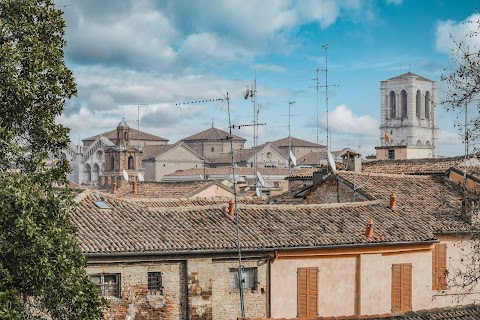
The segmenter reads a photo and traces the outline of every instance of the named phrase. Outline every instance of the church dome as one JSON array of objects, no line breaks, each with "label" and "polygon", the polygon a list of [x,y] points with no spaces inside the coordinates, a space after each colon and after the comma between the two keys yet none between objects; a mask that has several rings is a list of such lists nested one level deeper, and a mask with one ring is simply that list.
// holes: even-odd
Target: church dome
[{"label": "church dome", "polygon": [[123,118],[122,119],[120,123],[119,123],[117,127],[126,126],[128,126],[126,122],[125,122]]}]

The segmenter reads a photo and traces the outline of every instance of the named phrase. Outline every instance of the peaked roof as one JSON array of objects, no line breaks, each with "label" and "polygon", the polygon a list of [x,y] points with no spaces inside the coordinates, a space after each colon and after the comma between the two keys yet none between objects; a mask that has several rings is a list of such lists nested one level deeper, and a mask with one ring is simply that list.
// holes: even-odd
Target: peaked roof
[{"label": "peaked roof", "polygon": [[195,181],[191,182],[140,182],[138,186],[138,192],[134,194],[132,192],[132,188],[130,184],[126,184],[117,190],[116,194],[126,197],[141,198],[187,198],[195,196],[199,192],[213,185],[219,186],[233,194],[233,190],[222,184],[213,181]]},{"label": "peaked roof", "polygon": [[[72,218],[73,222],[78,228],[76,234],[80,246],[84,253],[140,253],[145,252],[171,254],[186,253],[207,250],[214,253],[224,249],[233,253],[237,250],[235,220],[228,213],[228,201],[223,206],[172,208],[147,208],[123,201],[118,198],[113,199],[90,194],[80,201]],[[333,245],[390,244],[398,242],[429,243],[436,241],[434,235],[425,228],[421,221],[405,215],[393,215],[385,204],[373,201],[349,204],[285,206],[257,205],[239,205],[241,244],[242,250],[279,250],[283,248],[328,247]],[[366,238],[364,234],[366,224],[371,217],[376,222],[374,237]],[[101,200],[108,205],[110,209],[101,209],[92,202]]]},{"label": "peaked roof", "polygon": [[[321,147],[325,148],[326,146],[304,140],[293,137],[291,137],[291,146],[294,147]],[[274,145],[278,147],[288,147],[289,145],[289,139],[288,137],[277,140],[275,141],[270,142]]]},{"label": "peaked roof", "polygon": [[[185,138],[181,139],[181,141],[226,141],[230,134],[224,131],[214,127],[212,127],[205,130]],[[232,135],[234,141],[246,141],[246,139],[236,135]]]},{"label": "peaked roof", "polygon": [[142,147],[143,153],[143,160],[153,159],[157,157],[178,146],[182,146],[187,149],[191,152],[195,154],[198,158],[203,159],[204,159],[204,157],[196,152],[185,143],[182,141],[180,141],[172,145],[156,145],[146,146]]},{"label": "peaked roof", "polygon": [[[247,161],[253,157],[255,153],[260,153],[264,149],[269,146],[274,150],[282,157],[286,159],[283,153],[276,146],[269,142],[264,144],[259,146],[258,145],[256,149],[252,148],[240,150],[236,150],[234,153],[234,162],[239,163]],[[231,163],[231,154],[226,153],[216,157],[210,159],[210,163],[217,164]]]},{"label": "peaked roof", "polygon": [[424,81],[433,82],[433,81],[426,78],[418,75],[411,72],[408,72],[401,75],[396,76],[389,79],[387,80],[392,80],[403,79],[407,77],[417,77],[417,80]]},{"label": "peaked roof", "polygon": [[[170,140],[157,136],[141,131],[135,129],[131,127],[129,127],[129,132],[131,140],[135,140],[138,139],[143,140],[160,141],[164,141],[168,142]],[[96,140],[99,137],[106,137],[114,142],[117,138],[117,129],[115,129],[110,131],[87,138],[82,140],[83,142]]]}]

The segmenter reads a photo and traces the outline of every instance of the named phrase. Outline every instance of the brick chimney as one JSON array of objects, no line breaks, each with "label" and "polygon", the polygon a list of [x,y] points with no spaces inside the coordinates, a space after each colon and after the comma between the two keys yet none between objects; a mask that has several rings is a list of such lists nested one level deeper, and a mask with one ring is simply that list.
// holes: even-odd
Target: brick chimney
[{"label": "brick chimney", "polygon": [[112,193],[116,193],[117,189],[117,183],[114,182],[112,185]]},{"label": "brick chimney", "polygon": [[234,202],[232,198],[229,202],[229,204],[228,211],[229,215],[233,217],[234,215]]},{"label": "brick chimney", "polygon": [[389,205],[390,209],[394,210],[396,206],[396,196],[393,192],[390,196],[390,201]]},{"label": "brick chimney", "polygon": [[138,184],[136,180],[133,180],[132,183],[132,191],[135,195],[138,191]]},{"label": "brick chimney", "polygon": [[374,220],[370,219],[367,224],[365,232],[365,236],[368,238],[372,238],[373,236],[373,221]]}]

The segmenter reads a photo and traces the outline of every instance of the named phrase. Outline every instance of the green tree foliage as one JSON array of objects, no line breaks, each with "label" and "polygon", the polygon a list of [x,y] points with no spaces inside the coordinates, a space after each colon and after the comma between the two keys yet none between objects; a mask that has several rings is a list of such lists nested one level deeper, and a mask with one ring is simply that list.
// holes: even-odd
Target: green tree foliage
[{"label": "green tree foliage", "polygon": [[[74,228],[69,219],[70,214],[75,207],[70,189],[55,189],[56,185],[65,185],[69,164],[61,155],[62,149],[66,148],[69,141],[68,129],[54,121],[63,111],[66,100],[77,93],[72,73],[64,64],[64,22],[61,11],[55,7],[53,0],[0,0],[0,229],[0,319],[99,319],[102,315],[103,301],[98,298],[96,288],[86,273],[84,257],[76,241]],[[62,159],[55,162],[46,162],[50,159]]]}]

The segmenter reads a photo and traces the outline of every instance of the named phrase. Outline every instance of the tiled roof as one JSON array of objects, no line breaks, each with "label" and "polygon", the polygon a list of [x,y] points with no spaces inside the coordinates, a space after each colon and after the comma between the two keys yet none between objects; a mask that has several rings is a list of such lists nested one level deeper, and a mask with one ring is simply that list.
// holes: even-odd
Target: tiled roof
[{"label": "tiled roof", "polygon": [[153,145],[151,146],[143,146],[142,149],[143,151],[143,155],[142,159],[144,160],[153,159],[162,154],[173,148],[176,145]]},{"label": "tiled roof", "polygon": [[[164,141],[166,142],[169,140],[164,138],[157,136],[141,131],[139,131],[131,127],[129,127],[129,133],[130,139],[131,141],[139,139],[142,140],[160,141]],[[90,137],[82,140],[83,142],[90,141],[95,141],[98,137],[103,136],[113,141],[116,141],[117,137],[117,129],[115,129],[101,134]]]},{"label": "tiled roof", "polygon": [[274,204],[289,204],[293,205],[306,204],[306,200],[302,197],[298,197],[297,194],[300,193],[305,190],[309,189],[312,185],[308,186],[301,185],[303,186],[297,186],[292,188],[281,194],[269,197],[269,203]]},{"label": "tiled roof", "polygon": [[[274,145],[270,143],[266,143],[256,147],[256,149],[250,148],[249,149],[237,150],[234,151],[234,162],[236,163],[245,162],[254,156],[255,152],[260,153],[262,152],[264,148],[268,147],[268,144],[274,150],[278,152],[281,157],[285,157],[282,151],[280,150]],[[216,164],[220,164],[231,163],[231,154],[226,153],[219,156],[209,159],[211,163]]]},{"label": "tiled roof", "polygon": [[[325,148],[326,146],[318,144],[308,141],[300,139],[293,137],[291,137],[291,146],[294,147],[318,147]],[[278,147],[288,147],[289,145],[289,139],[288,137],[277,140],[275,141],[270,142],[274,145]]]},{"label": "tiled roof", "polygon": [[398,174],[420,175],[425,174],[443,174],[447,172],[450,167],[463,163],[463,157],[450,157],[448,158],[431,158],[419,159],[397,160],[379,160],[362,163],[362,172],[368,172],[387,173]]},{"label": "tiled roof", "polygon": [[321,151],[317,152],[311,152],[302,157],[298,158],[297,161],[297,165],[313,165],[326,164],[327,162],[327,151]]},{"label": "tiled roof", "polygon": [[[472,304],[470,305],[442,308],[436,308],[427,310],[423,310],[401,314],[392,315],[392,314],[375,315],[365,316],[339,316],[317,317],[307,318],[310,320],[358,320],[362,319],[379,320],[457,320],[475,320],[480,319],[480,305],[476,304]],[[241,320],[276,320],[271,318],[238,318]],[[297,320],[300,318],[289,318],[291,319],[282,318],[277,320]]]},{"label": "tiled roof", "polygon": [[[227,201],[224,206],[151,209],[116,199],[103,198],[99,195],[89,194],[79,201],[76,211],[72,216],[72,221],[77,227],[77,239],[82,250],[86,253],[140,253],[151,252],[176,254],[180,252],[194,252],[198,250],[206,250],[214,252],[221,250],[237,250],[235,219],[228,214]],[[242,250],[252,249],[269,250],[286,248],[325,247],[336,245],[346,245],[403,242],[428,242],[436,241],[434,235],[426,229],[421,221],[406,215],[392,211],[382,202],[364,202],[355,204],[327,205],[280,206],[264,205],[238,205]],[[364,234],[366,225],[370,218],[375,222],[373,238],[366,238]],[[94,204],[94,200],[103,200],[111,209],[101,209]]]},{"label": "tiled roof", "polygon": [[[194,141],[220,141],[224,140],[226,141],[229,136],[229,133],[224,131],[217,128],[212,127],[210,128],[205,130],[185,138],[181,139],[181,141],[187,141],[185,142]],[[246,141],[246,139],[236,135],[232,135],[234,141]]]},{"label": "tiled roof", "polygon": [[[136,204],[136,205],[148,208],[165,208],[186,207],[209,206],[223,206],[230,201],[231,198],[225,197],[203,198],[205,197],[185,198],[178,198],[180,199],[172,198],[134,198],[124,198],[123,201]],[[237,196],[237,204],[267,204],[268,199],[254,196],[255,197]]]},{"label": "tiled roof", "polygon": [[[205,170],[202,168],[194,168],[176,172],[165,176],[197,176],[206,174],[207,175],[231,175],[232,170],[228,167],[224,167],[220,168],[205,168]],[[270,175],[287,176],[289,172],[288,168],[257,168],[259,173],[262,175]],[[254,173],[253,168],[249,167],[235,167],[235,175],[253,175]],[[305,169],[292,169],[293,173],[298,172]]]},{"label": "tiled roof", "polygon": [[308,179],[313,179],[313,173],[321,169],[319,168],[321,167],[317,167],[315,168],[299,169],[299,171],[298,172],[294,172],[289,176],[285,179],[289,180]]},{"label": "tiled roof", "polygon": [[[191,182],[140,182],[138,185],[138,192],[134,194],[132,192],[132,186],[129,184],[125,184],[114,193],[124,197],[147,198],[187,198],[192,196],[204,188],[217,183],[210,181],[193,181]],[[226,190],[228,187],[224,186]]]},{"label": "tiled roof", "polygon": [[387,80],[393,80],[402,79],[410,76],[414,76],[417,77],[417,80],[432,82],[434,82],[433,81],[421,76],[415,74],[411,72],[408,72],[401,75],[396,76],[389,79]]},{"label": "tiled roof", "polygon": [[408,215],[418,217],[422,224],[427,225],[436,233],[455,231],[466,231],[471,230],[471,226],[463,219],[461,210],[462,194],[455,186],[443,177],[433,176],[421,176],[403,175],[356,173],[348,171],[337,171],[337,176],[341,181],[363,193],[368,195],[374,199],[381,200],[385,203],[389,202],[390,196],[393,192],[397,196],[396,203],[399,214]]}]

